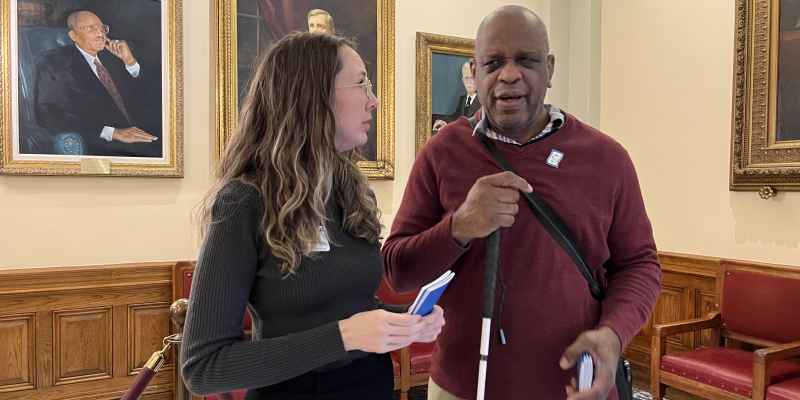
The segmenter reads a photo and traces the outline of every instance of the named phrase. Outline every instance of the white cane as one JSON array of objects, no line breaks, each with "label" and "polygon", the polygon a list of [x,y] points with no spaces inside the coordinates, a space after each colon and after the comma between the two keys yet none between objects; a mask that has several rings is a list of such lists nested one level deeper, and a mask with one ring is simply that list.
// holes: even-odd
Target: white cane
[{"label": "white cane", "polygon": [[488,363],[489,348],[491,333],[491,323],[494,307],[496,280],[496,273],[498,269],[499,261],[500,233],[499,229],[488,236],[486,250],[486,258],[484,288],[482,310],[482,328],[480,346],[480,356],[478,377],[477,400],[483,400],[485,395],[485,386]]}]

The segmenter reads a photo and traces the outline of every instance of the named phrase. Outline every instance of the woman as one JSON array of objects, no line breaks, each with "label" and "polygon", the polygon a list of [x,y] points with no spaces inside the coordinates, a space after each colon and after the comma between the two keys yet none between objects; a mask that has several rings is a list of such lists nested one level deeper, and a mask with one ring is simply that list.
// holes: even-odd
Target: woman
[{"label": "woman", "polygon": [[[388,353],[416,341],[433,342],[444,322],[441,308],[424,317],[378,310],[374,296],[383,273],[378,244],[380,227],[376,202],[355,162],[355,148],[366,143],[372,115],[378,104],[360,57],[348,40],[324,34],[297,33],[288,35],[271,48],[258,68],[242,110],[238,133],[232,137],[219,166],[218,180],[200,210],[204,240],[194,278],[183,340],[182,372],[190,391],[203,394],[249,389],[247,399],[392,399],[393,368]],[[253,341],[243,341],[241,321],[246,307],[251,311],[254,328]]]}]

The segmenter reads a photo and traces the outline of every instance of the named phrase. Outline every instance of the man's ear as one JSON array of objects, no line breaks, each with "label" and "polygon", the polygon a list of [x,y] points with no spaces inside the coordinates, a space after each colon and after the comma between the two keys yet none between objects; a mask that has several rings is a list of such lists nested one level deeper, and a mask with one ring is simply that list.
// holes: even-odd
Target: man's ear
[{"label": "man's ear", "polygon": [[552,87],[552,78],[554,73],[555,63],[555,56],[552,54],[547,55],[548,74],[547,87],[550,88]]},{"label": "man's ear", "polygon": [[476,75],[476,70],[475,59],[473,58],[472,57],[469,61],[469,67],[473,77],[473,79]]},{"label": "man's ear", "polygon": [[76,34],[73,29],[68,32],[68,35],[73,42],[77,42],[76,38]]}]

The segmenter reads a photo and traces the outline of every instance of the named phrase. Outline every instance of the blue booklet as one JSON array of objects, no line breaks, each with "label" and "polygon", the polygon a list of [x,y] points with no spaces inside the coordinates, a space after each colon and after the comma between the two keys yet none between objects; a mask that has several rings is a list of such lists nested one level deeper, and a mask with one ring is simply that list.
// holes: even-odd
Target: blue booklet
[{"label": "blue booklet", "polygon": [[408,313],[424,316],[429,314],[433,311],[433,307],[444,292],[450,281],[454,278],[455,273],[449,270],[436,279],[421,288],[415,300],[409,308]]}]

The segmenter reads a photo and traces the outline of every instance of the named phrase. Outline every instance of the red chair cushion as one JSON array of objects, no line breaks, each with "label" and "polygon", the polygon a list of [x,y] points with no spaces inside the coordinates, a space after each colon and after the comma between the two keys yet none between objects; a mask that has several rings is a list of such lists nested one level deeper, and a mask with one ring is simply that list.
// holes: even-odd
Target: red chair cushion
[{"label": "red chair cushion", "polygon": [[766,399],[769,400],[795,400],[800,399],[800,378],[797,378],[781,382],[777,384],[773,384],[768,387]]},{"label": "red chair cushion", "polygon": [[737,270],[726,271],[724,278],[721,311],[723,326],[730,331],[736,332],[778,343],[784,343],[800,340],[800,318],[796,318],[797,308],[790,305],[797,303],[797,293],[800,293],[800,280],[778,275]]},{"label": "red chair cushion", "polygon": [[401,372],[400,368],[399,351],[394,351],[390,353],[393,367],[393,370],[394,376],[400,376]]},{"label": "red chair cushion", "polygon": [[410,356],[411,372],[412,374],[429,373],[431,364],[431,360],[434,347],[434,343],[413,343],[410,347]]},{"label": "red chair cushion", "polygon": [[183,285],[182,287],[183,291],[180,295],[180,297],[188,299],[190,297],[191,287],[193,276],[193,271],[183,271],[182,281]]},{"label": "red chair cushion", "polygon": [[415,299],[418,291],[398,293],[387,283],[385,278],[382,279],[379,287],[375,295],[384,303],[397,305],[400,304],[411,304]]},{"label": "red chair cushion", "polygon": [[[753,352],[738,349],[714,347],[715,348],[700,348],[693,351],[672,353],[662,357],[661,370],[668,372],[731,392],[746,396],[751,396],[752,380]],[[778,361],[771,364],[767,373],[770,378],[771,382],[781,382],[787,379],[800,376],[800,364],[787,361]]]},{"label": "red chair cushion", "polygon": [[210,395],[205,397],[206,400],[244,400],[247,392],[245,390],[236,391],[224,394]]}]

